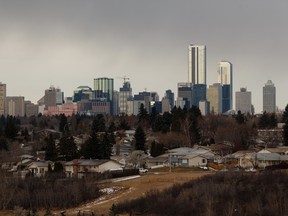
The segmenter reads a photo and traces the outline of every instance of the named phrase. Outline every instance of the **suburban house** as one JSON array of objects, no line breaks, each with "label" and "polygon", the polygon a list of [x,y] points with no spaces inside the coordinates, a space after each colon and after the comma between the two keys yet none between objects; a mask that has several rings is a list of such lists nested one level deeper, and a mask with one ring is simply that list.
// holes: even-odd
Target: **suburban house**
[{"label": "suburban house", "polygon": [[85,177],[92,174],[98,173],[102,173],[106,171],[117,170],[122,169],[122,164],[116,161],[112,160],[100,160],[94,159],[96,160],[86,159],[77,159],[64,163],[64,169],[67,177],[78,177],[80,178]]},{"label": "suburban house", "polygon": [[178,160],[179,166],[190,167],[199,167],[206,166],[208,161],[211,157],[207,156],[209,155],[201,154],[188,154],[188,155],[181,157]]},{"label": "suburban house", "polygon": [[151,169],[160,167],[169,166],[168,157],[170,156],[167,154],[162,155],[157,157],[150,157],[146,159],[146,164],[147,168]]},{"label": "suburban house", "polygon": [[256,158],[258,167],[261,168],[265,168],[268,166],[277,165],[284,162],[288,163],[288,148],[284,147],[286,148],[267,148],[257,152]]},{"label": "suburban house", "polygon": [[146,163],[148,167],[148,168],[152,168],[155,166],[160,166],[158,165],[167,166],[176,166],[193,167],[197,167],[206,166],[208,162],[208,160],[212,160],[216,156],[215,155],[209,148],[201,146],[196,146],[193,148],[185,147],[177,148],[169,150],[169,152],[154,158],[148,158]]},{"label": "suburban house", "polygon": [[45,177],[48,172],[49,168],[49,163],[52,170],[53,168],[53,162],[49,161],[33,161],[27,165],[27,170],[28,168],[29,173],[31,176],[40,177]]},{"label": "suburban house", "polygon": [[8,170],[14,174],[12,175],[23,177],[21,178],[25,178],[28,175],[38,177],[45,177],[48,171],[49,163],[51,167],[53,170],[53,162],[49,161],[43,161],[37,160],[37,161],[32,158],[24,158],[19,162],[10,170]]},{"label": "suburban house", "polygon": [[238,151],[232,154],[231,157],[237,159],[238,161],[238,166],[245,169],[248,168],[256,167],[261,168],[265,168],[268,166],[277,165],[284,162],[288,163],[288,148],[284,147],[279,147],[277,148],[266,148],[259,151],[252,150]]}]

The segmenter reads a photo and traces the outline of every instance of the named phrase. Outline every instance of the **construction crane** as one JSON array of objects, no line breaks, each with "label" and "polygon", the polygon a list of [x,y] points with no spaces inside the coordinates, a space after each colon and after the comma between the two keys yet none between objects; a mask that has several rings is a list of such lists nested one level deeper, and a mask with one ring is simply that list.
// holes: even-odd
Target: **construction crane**
[{"label": "construction crane", "polygon": [[116,77],[122,79],[123,79],[124,83],[126,83],[126,80],[130,80],[128,79],[130,78],[126,77],[126,75],[123,77]]}]

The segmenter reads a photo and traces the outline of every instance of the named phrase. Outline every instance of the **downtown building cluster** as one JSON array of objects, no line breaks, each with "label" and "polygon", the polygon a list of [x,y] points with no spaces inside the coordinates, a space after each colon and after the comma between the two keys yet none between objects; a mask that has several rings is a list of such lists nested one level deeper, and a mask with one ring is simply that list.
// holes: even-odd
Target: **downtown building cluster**
[{"label": "downtown building cluster", "polygon": [[[206,55],[206,45],[188,45],[188,77],[187,81],[177,83],[177,95],[176,99],[171,89],[166,90],[164,96],[160,99],[157,92],[150,92],[144,91],[133,95],[131,84],[128,77],[123,77],[123,86],[116,90],[114,88],[114,79],[105,77],[94,78],[93,89],[87,85],[80,86],[74,91],[72,97],[64,97],[64,93],[58,88],[51,87],[45,90],[44,95],[36,104],[25,100],[24,96],[6,96],[6,84],[0,83],[0,115],[25,116],[32,116],[41,113],[44,115],[56,115],[63,114],[69,116],[77,113],[91,115],[103,114],[116,115],[137,115],[142,103],[149,113],[154,106],[159,113],[169,112],[175,106],[190,109],[193,105],[199,107],[203,115],[210,113],[216,114],[237,112],[254,114],[254,109],[252,103],[252,93],[243,88],[235,92],[235,112],[233,109],[233,67],[231,62],[227,61],[220,61],[217,65],[217,81],[211,85],[207,86]],[[270,79],[263,88],[263,111],[271,113],[276,112],[276,88]]]}]

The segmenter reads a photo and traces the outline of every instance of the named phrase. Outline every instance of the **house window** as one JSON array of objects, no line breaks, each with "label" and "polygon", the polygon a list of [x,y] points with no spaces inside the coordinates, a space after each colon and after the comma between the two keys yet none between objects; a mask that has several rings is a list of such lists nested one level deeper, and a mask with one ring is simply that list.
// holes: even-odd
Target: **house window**
[{"label": "house window", "polygon": [[206,159],[202,159],[202,163],[206,163]]},{"label": "house window", "polygon": [[187,159],[183,159],[182,162],[183,164],[187,164],[188,162],[188,160]]}]

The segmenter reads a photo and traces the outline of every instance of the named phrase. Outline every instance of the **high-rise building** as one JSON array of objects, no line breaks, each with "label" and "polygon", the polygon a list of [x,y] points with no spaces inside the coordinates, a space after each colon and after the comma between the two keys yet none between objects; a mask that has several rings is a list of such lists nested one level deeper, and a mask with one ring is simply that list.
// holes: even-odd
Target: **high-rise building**
[{"label": "high-rise building", "polygon": [[15,96],[17,97],[6,97],[6,114],[8,115],[15,116],[19,116],[23,117],[25,114],[25,108],[24,97],[20,96]]},{"label": "high-rise building", "polygon": [[119,101],[120,113],[121,115],[125,115],[128,114],[128,103],[127,105],[128,98],[131,98],[132,96],[132,89],[130,83],[131,82],[125,81],[122,88],[120,88],[119,95]]},{"label": "high-rise building", "polygon": [[228,61],[222,61],[217,64],[218,82],[219,83],[222,85],[222,112],[224,113],[233,108],[233,69],[232,64]]},{"label": "high-rise building", "polygon": [[269,79],[263,88],[263,112],[265,111],[269,113],[275,113],[276,111],[276,88],[270,79]]},{"label": "high-rise building", "polygon": [[92,100],[94,95],[92,88],[91,88],[88,86],[79,86],[75,91],[74,89],[73,102],[77,102],[83,100]]},{"label": "high-rise building", "polygon": [[65,93],[61,92],[61,89],[51,86],[49,89],[45,90],[44,101],[45,108],[46,108],[50,106],[62,105],[64,100],[64,94]]},{"label": "high-rise building", "polygon": [[241,111],[242,114],[252,113],[252,99],[251,92],[248,92],[246,88],[241,88],[240,91],[235,93],[236,102],[235,106],[236,108],[236,112]]},{"label": "high-rise building", "polygon": [[190,44],[188,48],[188,82],[195,84],[206,84],[206,46],[204,45],[198,45]]},{"label": "high-rise building", "polygon": [[222,88],[221,84],[217,83],[214,84],[209,86],[209,88],[207,90],[207,99],[210,103],[210,112],[213,113],[218,114],[222,113]]},{"label": "high-rise building", "polygon": [[192,87],[192,105],[199,107],[199,102],[202,101],[206,101],[207,88],[206,84],[194,84]]},{"label": "high-rise building", "polygon": [[183,101],[184,101],[187,109],[191,108],[192,104],[192,92],[193,84],[191,83],[184,83],[182,82],[177,84],[178,93],[177,100],[177,106],[180,106],[182,109]]},{"label": "high-rise building", "polygon": [[106,98],[107,101],[110,102],[110,114],[113,114],[113,103],[114,85],[114,79],[105,77],[100,77],[102,78],[98,78],[94,79],[94,89],[96,92],[96,98],[100,96],[102,97],[100,98]]},{"label": "high-rise building", "polygon": [[168,99],[169,101],[170,106],[170,110],[169,111],[173,109],[175,104],[174,93],[173,94],[172,90],[168,89],[170,90],[166,90],[164,98]]},{"label": "high-rise building", "polygon": [[38,115],[39,111],[39,106],[32,103],[30,102],[32,101],[24,101],[25,110],[25,114],[27,117],[36,116]]},{"label": "high-rise building", "polygon": [[5,115],[5,109],[6,93],[6,84],[4,84],[0,82],[0,116],[3,115]]}]

